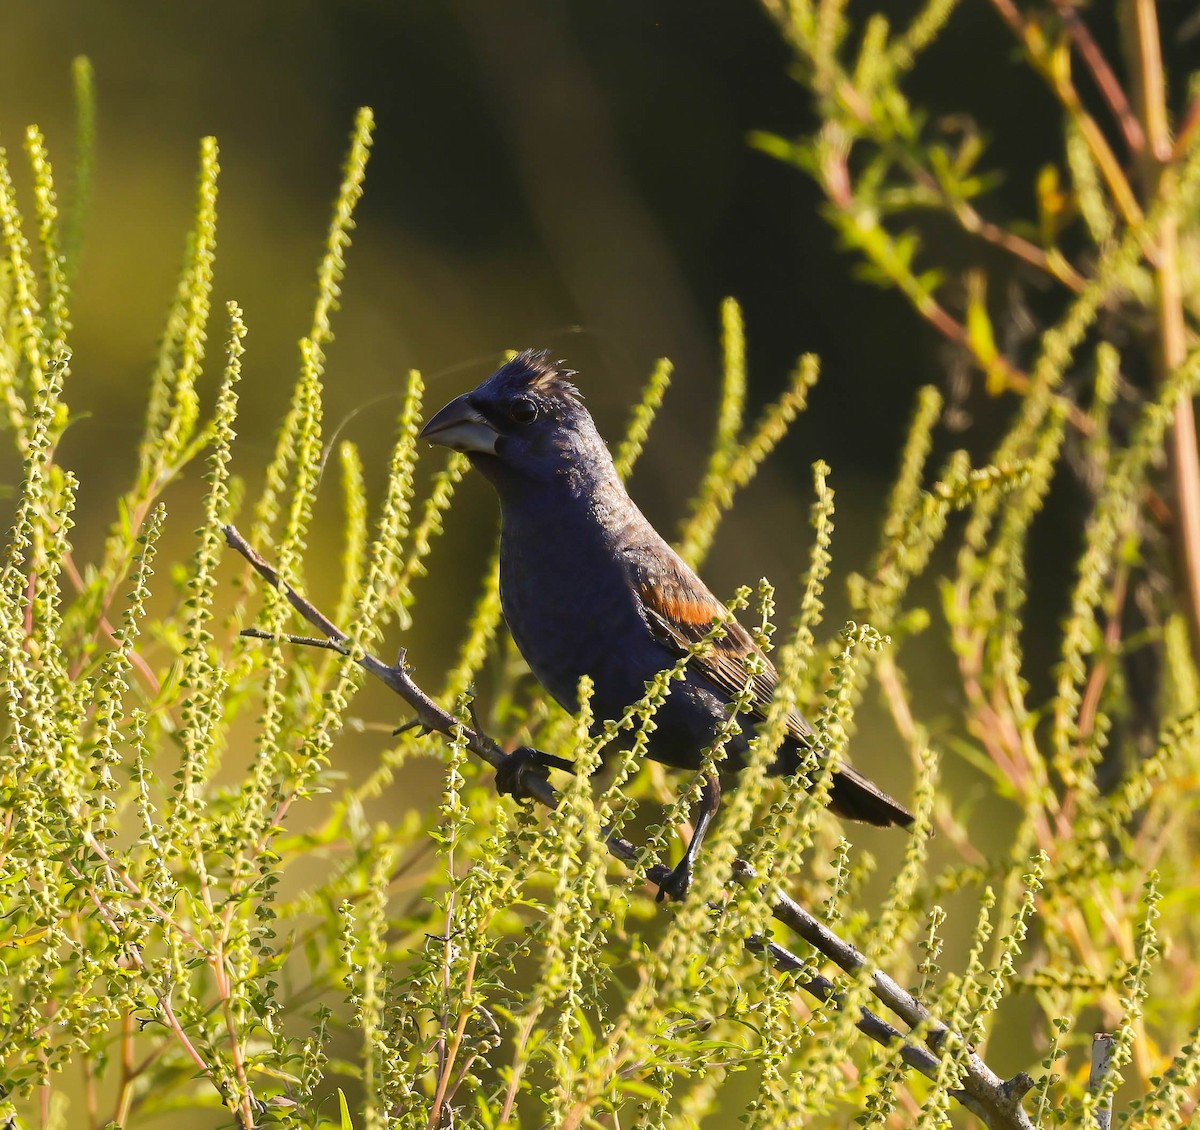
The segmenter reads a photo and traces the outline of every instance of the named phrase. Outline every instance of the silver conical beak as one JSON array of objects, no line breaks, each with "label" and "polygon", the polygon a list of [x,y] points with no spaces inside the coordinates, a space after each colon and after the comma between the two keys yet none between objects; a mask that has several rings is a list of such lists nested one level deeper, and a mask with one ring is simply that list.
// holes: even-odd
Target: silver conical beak
[{"label": "silver conical beak", "polygon": [[434,415],[420,432],[420,437],[433,444],[444,446],[460,452],[495,454],[499,434],[483,415],[471,406],[465,395],[450,402]]}]

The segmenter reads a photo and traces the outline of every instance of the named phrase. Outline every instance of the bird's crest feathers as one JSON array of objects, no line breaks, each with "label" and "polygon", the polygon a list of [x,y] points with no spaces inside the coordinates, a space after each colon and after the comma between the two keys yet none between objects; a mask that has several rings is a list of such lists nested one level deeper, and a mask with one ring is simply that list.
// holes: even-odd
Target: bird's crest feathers
[{"label": "bird's crest feathers", "polygon": [[570,379],[577,371],[564,367],[564,361],[551,361],[548,350],[526,349],[519,353],[494,374],[493,380],[500,386],[515,393],[519,391],[532,391],[580,402],[583,398]]}]

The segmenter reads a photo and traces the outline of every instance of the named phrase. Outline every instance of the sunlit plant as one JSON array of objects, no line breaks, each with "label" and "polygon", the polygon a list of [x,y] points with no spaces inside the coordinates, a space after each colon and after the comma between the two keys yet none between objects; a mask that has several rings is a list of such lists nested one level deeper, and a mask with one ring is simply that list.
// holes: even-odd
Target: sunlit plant
[{"label": "sunlit plant", "polygon": [[[429,563],[467,461],[418,450],[424,384],[411,372],[399,410],[385,496],[372,514],[355,445],[337,448],[344,513],[340,588],[323,612],[307,598],[304,567],[326,444],[322,413],[324,362],[370,147],[370,111],[356,120],[289,409],[257,493],[243,485],[236,396],[247,327],[235,302],[213,308],[218,146],[202,142],[194,226],[150,381],[136,469],[95,561],[80,560],[71,536],[77,481],[58,453],[71,414],[70,294],[90,164],[91,76],[77,67],[81,129],[71,204],[62,215],[42,135],[27,132],[33,213],[22,216],[5,159],[0,164],[0,421],[21,464],[0,576],[3,718],[0,878],[0,1113],[11,1127],[140,1127],[167,1110],[208,1110],[208,1125],[249,1127],[782,1126],[1101,1126],[1114,1101],[1131,1128],[1190,1126],[1199,1093],[1193,812],[1200,720],[1188,583],[1139,638],[1123,632],[1122,605],[1148,561],[1148,513],[1178,507],[1177,537],[1187,538],[1186,421],[1200,366],[1188,331],[1200,156],[1194,112],[1170,138],[1144,27],[1140,136],[1158,174],[1134,179],[1071,96],[1068,60],[1088,43],[1066,4],[1026,12],[994,0],[1067,113],[1057,193],[1072,193],[1093,253],[1069,256],[1059,245],[1066,217],[1043,217],[1039,238],[989,224],[978,138],[949,151],[904,97],[901,85],[954,6],[933,2],[899,30],[878,15],[855,37],[839,3],[772,7],[816,96],[822,122],[814,137],[758,142],[817,176],[848,246],[974,359],[1007,422],[1002,440],[982,464],[958,451],[931,467],[944,401],[934,387],[920,391],[872,564],[849,579],[857,622],[824,626],[836,517],[829,467],[812,467],[812,543],[795,610],[780,610],[765,580],[730,597],[782,671],[778,699],[684,903],[657,909],[651,885],[698,793],[699,777],[666,789],[637,742],[592,777],[616,726],[644,732],[677,671],[664,672],[621,720],[566,717],[536,692],[504,649],[493,558],[451,669],[432,676],[377,657],[420,618],[420,590],[439,581]],[[748,423],[742,314],[731,299],[721,309],[725,376],[709,462],[678,529],[681,553],[702,561],[727,511],[804,407],[819,364],[803,356],[781,396]],[[830,762],[843,752],[863,694],[881,694],[912,764],[916,829],[889,864],[881,898],[862,896],[875,864],[822,809]],[[1071,434],[1080,436],[1092,500],[1051,698],[1031,703],[1022,639],[1028,537]],[[1042,269],[1068,292],[1063,315],[1021,361],[1000,354],[981,275],[956,291],[904,225],[918,208],[936,208]],[[358,780],[331,771],[350,705],[366,676],[380,677],[421,722],[381,742],[377,769]],[[940,784],[939,765],[961,755],[986,772],[1016,829],[1007,850],[991,858],[970,843],[966,803]],[[1133,709],[1121,660],[1146,645],[1165,656],[1149,749],[1102,776],[1113,735]],[[960,676],[961,718],[934,724],[908,684],[909,641],[935,635]],[[585,771],[530,784],[531,804],[497,796],[489,769],[522,744],[577,761]],[[813,717],[825,749],[784,785],[764,772],[791,705]],[[186,557],[169,561],[161,538],[177,511],[172,485],[203,468],[202,520]],[[661,362],[614,453],[626,476],[648,443],[672,374]],[[1119,298],[1155,313],[1156,338],[1119,344],[1100,333],[1097,316]],[[440,760],[439,803],[422,807],[398,785],[415,758]],[[1157,347],[1158,383],[1134,399],[1123,377],[1124,351]],[[1062,374],[1085,357],[1096,377],[1084,398],[1067,394]],[[932,608],[912,582],[944,569]],[[635,804],[663,815],[638,843]],[[472,688],[487,667],[494,692],[476,705]],[[378,795],[389,798],[387,819],[364,815]],[[1119,434],[1110,421],[1121,397],[1129,420]]]}]

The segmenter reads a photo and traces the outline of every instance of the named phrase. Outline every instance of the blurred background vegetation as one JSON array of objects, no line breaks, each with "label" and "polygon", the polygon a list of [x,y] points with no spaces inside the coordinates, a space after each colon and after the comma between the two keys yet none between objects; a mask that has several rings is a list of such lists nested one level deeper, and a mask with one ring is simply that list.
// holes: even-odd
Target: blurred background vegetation
[{"label": "blurred background vegetation", "polygon": [[[901,298],[855,281],[820,213],[817,187],[746,144],[750,130],[797,133],[813,123],[807,93],[788,78],[790,54],[763,10],[746,2],[474,5],[468,3],[203,5],[17,3],[6,4],[6,55],[0,78],[0,131],[11,147],[28,121],[39,122],[53,147],[69,140],[73,113],[68,63],[87,53],[98,77],[100,146],[86,253],[75,299],[76,353],[89,359],[76,390],[96,416],[71,437],[80,461],[120,475],[121,436],[131,457],[145,381],[191,213],[197,139],[213,133],[223,146],[218,293],[239,297],[252,328],[246,407],[266,439],[284,406],[311,300],[311,276],[353,109],[370,104],[378,120],[374,159],[331,361],[331,420],[389,389],[413,365],[451,394],[476,381],[505,347],[546,344],[571,360],[610,435],[657,356],[671,356],[680,375],[662,440],[643,466],[640,494],[668,521],[703,459],[717,378],[717,315],[720,298],[734,293],[746,311],[754,399],[768,400],[802,349],[820,354],[826,375],[777,472],[789,483],[820,453],[843,475],[888,482],[914,390],[942,368],[935,341],[915,325]],[[995,163],[1012,170],[1003,209],[1032,213],[1031,185],[1040,163],[1057,157],[1058,127],[1037,81],[1021,64],[998,17],[986,5],[966,5],[914,77],[914,94],[951,113],[972,113],[994,143]],[[747,510],[739,528],[754,566],[787,575],[795,562],[771,529]],[[356,441],[386,435],[387,412],[373,412],[350,425]],[[965,49],[985,36],[996,41],[988,52]]]},{"label": "blurred background vegetation", "polygon": [[[212,133],[222,145],[216,298],[241,302],[250,328],[239,437],[239,472],[253,478],[285,407],[313,300],[313,274],[354,108],[375,109],[377,138],[329,362],[328,426],[351,415],[344,434],[362,446],[373,491],[380,491],[397,401],[373,404],[419,366],[434,404],[477,382],[509,347],[547,346],[570,361],[605,434],[614,436],[657,356],[669,356],[677,367],[671,396],[633,485],[650,518],[670,529],[698,479],[708,447],[719,376],[719,300],[734,294],[746,313],[751,409],[778,394],[799,352],[817,352],[824,372],[805,414],[725,525],[705,574],[719,593],[768,574],[788,607],[807,544],[808,464],[829,460],[839,495],[838,573],[862,567],[875,542],[879,516],[917,388],[962,368],[901,297],[858,279],[821,212],[821,193],[809,179],[747,144],[751,130],[796,135],[816,124],[808,93],[788,75],[792,55],[764,10],[743,0],[593,3],[283,3],[179,5],[13,0],[5,6],[4,66],[0,67],[0,142],[16,150],[25,125],[36,120],[61,164],[73,129],[70,59],[90,56],[98,88],[98,144],[91,212],[73,303],[73,423],[60,452],[84,483],[76,538],[85,560],[113,517],[105,503],[132,473],[148,374],[192,214],[198,138]],[[989,141],[988,164],[1008,171],[988,200],[994,220],[1033,215],[1037,170],[1062,155],[1058,114],[990,5],[963,4],[907,84],[910,95],[949,117],[971,115]],[[495,528],[494,499],[474,481],[456,505],[411,648],[417,663],[436,671],[452,652]],[[1031,624],[1047,627],[1027,645],[1049,663],[1071,558],[1059,544],[1064,513],[1079,507],[1065,483],[1033,531]],[[977,388],[955,384],[966,432],[952,441],[980,454],[998,434]],[[992,293],[1021,292],[1022,317],[1036,310],[1042,287],[997,258]],[[933,259],[964,262],[980,248],[944,224],[923,233]],[[316,554],[333,562],[340,525],[333,510],[312,536]],[[895,739],[867,732],[856,755],[870,767]],[[1116,31],[1099,12],[1094,31],[1106,43]],[[846,612],[835,583],[831,619]],[[890,5],[897,22],[918,5]],[[936,669],[924,691],[942,694]]]}]

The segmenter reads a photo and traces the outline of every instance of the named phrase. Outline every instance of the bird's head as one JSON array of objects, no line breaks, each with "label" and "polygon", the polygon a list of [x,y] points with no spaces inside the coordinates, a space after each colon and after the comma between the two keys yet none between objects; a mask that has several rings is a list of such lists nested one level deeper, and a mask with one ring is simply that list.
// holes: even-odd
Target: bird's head
[{"label": "bird's head", "polygon": [[446,404],[425,426],[420,436],[430,442],[469,454],[473,464],[499,489],[521,481],[557,481],[583,471],[600,472],[611,468],[611,458],[571,379],[574,372],[549,359],[547,351],[524,350],[471,391]]}]

